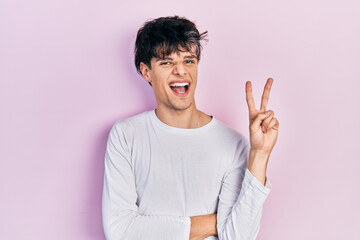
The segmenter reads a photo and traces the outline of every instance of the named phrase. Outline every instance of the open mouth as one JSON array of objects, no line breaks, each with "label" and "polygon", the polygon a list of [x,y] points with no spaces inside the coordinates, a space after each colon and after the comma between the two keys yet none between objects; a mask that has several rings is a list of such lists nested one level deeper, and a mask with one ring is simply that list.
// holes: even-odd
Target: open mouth
[{"label": "open mouth", "polygon": [[174,82],[176,83],[172,83],[171,82],[170,87],[175,94],[175,95],[180,96],[186,96],[188,94],[189,90],[190,83],[188,82]]}]

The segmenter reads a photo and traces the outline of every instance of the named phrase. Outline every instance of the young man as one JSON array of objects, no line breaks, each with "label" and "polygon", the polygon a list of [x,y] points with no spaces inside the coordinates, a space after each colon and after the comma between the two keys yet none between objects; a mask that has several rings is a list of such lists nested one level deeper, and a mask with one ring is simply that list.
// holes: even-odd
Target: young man
[{"label": "young man", "polygon": [[268,79],[264,89],[260,110],[256,110],[252,95],[251,82],[246,82],[246,96],[249,109],[250,133],[250,142],[240,133],[232,129],[212,116],[197,109],[194,97],[197,81],[197,73],[201,50],[200,41],[206,37],[207,32],[200,34],[193,22],[176,16],[160,18],[146,22],[138,32],[135,47],[135,64],[138,71],[152,87],[156,98],[157,108],[129,118],[118,120],[113,126],[109,134],[105,158],[105,170],[103,196],[103,220],[105,235],[108,240],[128,239],[133,240],[144,239],[153,240],[218,239],[234,240],[239,239],[255,239],[259,231],[263,205],[272,187],[266,176],[266,169],[269,157],[277,139],[279,124],[272,111],[265,111],[273,79]]}]

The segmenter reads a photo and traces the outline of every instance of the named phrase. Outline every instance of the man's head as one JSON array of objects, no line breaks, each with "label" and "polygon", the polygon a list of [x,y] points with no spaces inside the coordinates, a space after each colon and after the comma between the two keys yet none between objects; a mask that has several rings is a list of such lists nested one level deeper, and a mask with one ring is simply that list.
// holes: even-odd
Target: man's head
[{"label": "man's head", "polygon": [[147,22],[138,30],[135,46],[135,65],[137,70],[148,82],[153,88],[158,105],[163,104],[174,109],[180,110],[190,107],[193,101],[195,89],[197,81],[197,68],[202,49],[201,40],[205,40],[207,31],[200,34],[194,23],[185,18],[175,17],[162,17]]},{"label": "man's head", "polygon": [[151,60],[153,57],[158,58],[164,58],[172,53],[181,51],[182,50],[189,51],[193,48],[199,62],[202,48],[200,40],[204,40],[207,35],[207,31],[200,34],[194,23],[187,19],[176,16],[171,17],[163,17],[148,21],[138,30],[135,46],[135,64],[137,72],[141,74],[140,63],[142,62],[148,66],[151,70]]}]

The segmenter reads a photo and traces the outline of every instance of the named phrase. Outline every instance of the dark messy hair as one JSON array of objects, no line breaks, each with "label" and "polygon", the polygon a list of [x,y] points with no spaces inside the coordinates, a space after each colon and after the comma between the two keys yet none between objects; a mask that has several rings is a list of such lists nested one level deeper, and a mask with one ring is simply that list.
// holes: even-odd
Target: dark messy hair
[{"label": "dark messy hair", "polygon": [[200,41],[206,39],[208,31],[206,31],[200,34],[195,24],[186,18],[177,16],[171,17],[162,17],[145,22],[143,26],[138,30],[135,45],[135,65],[138,73],[141,74],[140,65],[141,61],[151,69],[151,60],[153,57],[162,59],[174,52],[185,51],[191,51],[192,47],[194,47],[195,53],[199,62],[202,48]]}]

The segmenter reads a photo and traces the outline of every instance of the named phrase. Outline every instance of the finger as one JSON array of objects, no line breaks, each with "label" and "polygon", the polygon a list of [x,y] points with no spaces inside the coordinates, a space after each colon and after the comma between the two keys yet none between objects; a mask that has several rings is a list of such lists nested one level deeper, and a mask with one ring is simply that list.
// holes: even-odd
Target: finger
[{"label": "finger", "polygon": [[273,81],[273,79],[272,78],[268,78],[266,83],[264,87],[264,90],[262,96],[260,111],[266,111],[266,109],[268,102],[270,92]]},{"label": "finger", "polygon": [[246,89],[246,99],[249,111],[249,114],[255,111],[256,110],[255,107],[252,91],[252,88],[251,81],[247,81],[246,84],[245,91]]},{"label": "finger", "polygon": [[278,130],[279,126],[279,121],[274,117],[270,122],[267,128],[268,130],[273,129]]},{"label": "finger", "polygon": [[261,122],[265,119],[270,115],[270,111],[269,114],[263,113],[258,113],[258,114],[251,125],[250,124],[250,128],[252,131],[256,131],[261,125]]},{"label": "finger", "polygon": [[262,128],[265,133],[266,131],[266,130],[270,129],[269,126],[269,125],[272,120],[274,116],[274,112],[270,110],[267,110],[271,113],[270,114],[267,118],[265,118],[261,124],[263,128]]}]

